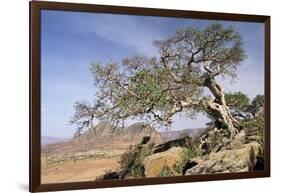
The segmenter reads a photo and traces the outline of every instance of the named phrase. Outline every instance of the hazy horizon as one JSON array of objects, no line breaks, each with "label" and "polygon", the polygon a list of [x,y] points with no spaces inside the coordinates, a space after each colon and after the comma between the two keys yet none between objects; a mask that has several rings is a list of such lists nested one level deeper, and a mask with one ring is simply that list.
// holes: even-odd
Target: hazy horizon
[{"label": "hazy horizon", "polygon": [[[41,130],[42,136],[65,138],[71,137],[75,130],[75,126],[68,123],[74,112],[73,106],[74,102],[84,99],[91,101],[96,90],[93,84],[93,79],[89,69],[89,65],[94,62],[98,62],[105,63],[111,61],[120,61],[122,58],[140,53],[148,56],[157,55],[157,49],[152,45],[152,41],[158,39],[162,39],[174,34],[178,27],[189,26],[203,28],[214,21],[208,20],[188,19],[161,17],[119,15],[62,11],[42,10],[41,15],[41,75],[42,79],[41,84]],[[225,25],[232,25],[239,31],[242,37],[247,56],[238,70],[238,79],[235,84],[231,84],[229,80],[219,80],[227,92],[241,91],[248,95],[251,99],[258,94],[264,94],[264,27],[263,23],[238,22],[218,21]],[[187,120],[178,116],[175,117],[173,126],[175,130],[190,128],[202,128],[208,120],[202,113],[196,120]]]}]

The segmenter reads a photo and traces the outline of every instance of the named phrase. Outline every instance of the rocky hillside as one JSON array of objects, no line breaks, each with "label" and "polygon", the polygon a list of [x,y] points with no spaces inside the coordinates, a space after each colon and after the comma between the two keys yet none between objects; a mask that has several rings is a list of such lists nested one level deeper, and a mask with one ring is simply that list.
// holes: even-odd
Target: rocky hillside
[{"label": "rocky hillside", "polygon": [[190,128],[186,129],[178,130],[169,131],[165,131],[161,132],[161,135],[167,140],[165,141],[174,140],[184,136],[188,136],[192,138],[198,137],[199,136],[203,134],[207,129],[207,128]]},{"label": "rocky hillside", "polygon": [[243,172],[248,172],[264,168],[262,167],[262,150],[261,145],[255,142],[250,142],[252,143],[242,145],[234,149],[226,149],[213,154],[207,156],[197,157],[193,158],[189,160],[185,167],[184,175],[208,174],[224,173]]},{"label": "rocky hillside", "polygon": [[121,156],[120,167],[117,171],[108,172],[103,175],[98,177],[97,180],[118,179],[122,179],[140,177],[157,177],[172,176],[187,175],[210,174],[224,173],[243,172],[249,172],[257,170],[263,170],[263,148],[262,144],[255,140],[248,141],[246,130],[241,130],[239,134],[232,139],[227,138],[224,130],[215,128],[207,130],[200,136],[195,139],[188,137],[184,137],[169,141],[156,145],[148,141],[136,145]]},{"label": "rocky hillside", "polygon": [[88,151],[96,147],[103,148],[107,149],[113,147],[114,149],[114,145],[120,146],[124,146],[124,150],[131,144],[133,145],[138,143],[146,136],[150,136],[150,141],[156,143],[162,143],[164,140],[163,136],[153,128],[145,126],[145,124],[140,122],[141,123],[136,123],[124,128],[118,127],[114,127],[110,124],[106,123],[101,123],[89,129],[79,136],[69,140],[46,145],[42,147],[43,153],[56,153],[61,152],[68,153]]},{"label": "rocky hillside", "polygon": [[140,122],[139,123],[135,123],[127,127],[123,128],[119,127],[115,127],[108,123],[101,123],[92,128],[89,129],[75,140],[85,141],[86,142],[93,141],[97,143],[108,143],[108,141],[126,141],[130,142],[134,144],[138,143],[144,136],[150,136],[151,140],[156,143],[162,141],[162,135],[153,128],[145,125],[144,123]]}]

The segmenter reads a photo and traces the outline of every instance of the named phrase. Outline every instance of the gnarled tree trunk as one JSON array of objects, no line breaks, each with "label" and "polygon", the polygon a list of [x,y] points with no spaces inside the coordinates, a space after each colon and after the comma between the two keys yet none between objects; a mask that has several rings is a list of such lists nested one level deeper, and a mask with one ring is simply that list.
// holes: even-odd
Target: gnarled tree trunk
[{"label": "gnarled tree trunk", "polygon": [[204,84],[211,92],[214,95],[215,99],[214,101],[205,101],[203,105],[207,113],[221,123],[225,124],[227,128],[230,132],[231,133],[231,137],[233,137],[237,134],[241,127],[240,123],[232,116],[227,105],[225,100],[224,89],[216,82],[214,78],[209,77],[205,79]]}]

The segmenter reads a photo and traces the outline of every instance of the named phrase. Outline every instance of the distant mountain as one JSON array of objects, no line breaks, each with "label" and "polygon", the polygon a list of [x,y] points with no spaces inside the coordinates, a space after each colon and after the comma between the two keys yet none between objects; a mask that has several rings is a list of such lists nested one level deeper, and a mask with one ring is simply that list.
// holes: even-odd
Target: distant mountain
[{"label": "distant mountain", "polygon": [[41,139],[41,145],[44,146],[46,145],[55,143],[64,141],[66,139],[64,138],[55,137],[47,136],[42,136]]},{"label": "distant mountain", "polygon": [[156,142],[162,139],[162,138],[161,134],[154,129],[154,128],[147,126],[143,122],[139,122],[131,125],[127,127],[121,128],[123,127],[115,127],[112,125],[108,123],[101,123],[89,129],[84,133],[80,136],[77,138],[81,139],[85,139],[85,141],[93,140],[97,142],[101,143],[104,141],[108,142],[110,140],[119,140],[121,139],[126,141],[130,141],[136,143],[140,142],[144,136],[150,136],[152,140]]},{"label": "distant mountain", "polygon": [[202,134],[206,130],[205,128],[191,129],[186,129],[175,131],[171,131],[159,132],[154,127],[146,126],[144,122],[139,122],[131,125],[127,127],[115,127],[108,123],[100,123],[84,132],[80,136],[72,138],[67,140],[59,138],[47,137],[42,137],[42,153],[48,153],[63,152],[67,153],[93,150],[97,147],[114,146],[119,146],[123,144],[127,148],[131,144],[137,144],[141,142],[144,136],[150,136],[150,141],[157,144],[176,139],[187,135],[193,138],[194,137]]},{"label": "distant mountain", "polygon": [[192,138],[202,135],[202,133],[204,133],[205,132],[207,128],[195,128],[191,129],[184,129],[180,130],[166,131],[161,132],[161,134],[165,139],[166,140],[174,140],[181,137],[186,136],[188,136]]},{"label": "distant mountain", "polygon": [[119,127],[115,127],[108,123],[100,123],[94,127],[90,128],[79,136],[68,140],[59,141],[43,146],[42,151],[44,153],[50,153],[63,152],[68,153],[93,150],[96,147],[114,146],[115,145],[119,146],[123,144],[127,149],[130,144],[135,144],[140,143],[144,136],[149,136],[151,137],[150,141],[156,143],[160,143],[164,141],[162,135],[153,128],[147,126],[143,123],[139,122],[124,128]]}]

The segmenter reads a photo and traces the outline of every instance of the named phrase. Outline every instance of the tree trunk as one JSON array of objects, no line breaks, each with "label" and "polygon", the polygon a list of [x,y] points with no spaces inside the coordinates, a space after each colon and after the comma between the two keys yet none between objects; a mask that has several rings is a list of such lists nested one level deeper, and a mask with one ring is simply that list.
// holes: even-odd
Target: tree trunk
[{"label": "tree trunk", "polygon": [[224,91],[222,87],[213,79],[215,78],[206,78],[204,82],[204,86],[206,86],[211,92],[214,96],[216,100],[212,101],[205,102],[204,107],[209,115],[213,117],[218,121],[226,125],[228,130],[230,131],[231,137],[233,137],[237,134],[241,127],[240,123],[232,116],[226,103],[225,98]]}]

